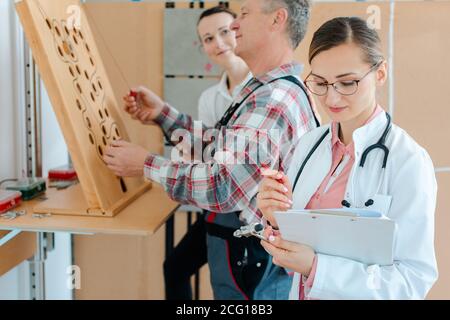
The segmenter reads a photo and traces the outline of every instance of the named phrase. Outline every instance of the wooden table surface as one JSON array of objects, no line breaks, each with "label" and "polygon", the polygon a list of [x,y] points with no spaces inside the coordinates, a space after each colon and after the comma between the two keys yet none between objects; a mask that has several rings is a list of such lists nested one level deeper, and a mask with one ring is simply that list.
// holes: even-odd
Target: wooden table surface
[{"label": "wooden table surface", "polygon": [[19,207],[13,210],[26,210],[26,215],[18,217],[12,220],[0,219],[0,230],[16,230],[40,232],[66,232],[82,234],[107,234],[130,235],[146,236],[154,234],[165,222],[177,208],[179,204],[171,200],[160,186],[156,184],[148,191],[142,195],[120,212],[114,217],[102,217],[52,214],[50,217],[38,218],[32,216],[35,210],[41,207],[46,208],[67,208],[72,214],[78,211],[82,214],[86,211],[87,205],[83,195],[79,183],[65,190],[56,190],[52,188],[48,190],[45,195],[48,199],[44,200],[35,199],[24,203]]}]

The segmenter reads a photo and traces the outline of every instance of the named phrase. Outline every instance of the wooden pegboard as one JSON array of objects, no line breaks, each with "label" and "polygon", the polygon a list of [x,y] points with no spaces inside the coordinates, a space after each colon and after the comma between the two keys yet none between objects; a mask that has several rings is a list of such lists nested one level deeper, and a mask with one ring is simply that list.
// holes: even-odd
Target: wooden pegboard
[{"label": "wooden pegboard", "polygon": [[[89,215],[113,216],[134,199],[150,188],[151,184],[140,178],[118,178],[106,166],[102,159],[105,147],[112,141],[119,139],[130,140],[120,114],[121,105],[115,98],[95,41],[85,8],[78,0],[21,0],[16,3],[16,8],[23,26],[27,39],[47,90],[54,110],[62,131],[80,181],[84,196],[88,206],[85,212],[79,213]],[[58,211],[51,207],[53,213],[67,213]]]}]

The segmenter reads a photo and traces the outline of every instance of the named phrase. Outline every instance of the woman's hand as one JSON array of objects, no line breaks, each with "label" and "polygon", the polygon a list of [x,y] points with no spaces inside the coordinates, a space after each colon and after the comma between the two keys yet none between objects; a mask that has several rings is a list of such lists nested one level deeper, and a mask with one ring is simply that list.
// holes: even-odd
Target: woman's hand
[{"label": "woman's hand", "polygon": [[264,235],[269,241],[262,240],[261,244],[264,248],[273,258],[273,263],[284,268],[292,270],[308,277],[312,269],[315,256],[314,250],[309,246],[288,241],[282,239],[279,233],[274,230],[269,226],[264,230]]},{"label": "woman's hand", "polygon": [[131,115],[133,119],[136,119],[140,121],[144,124],[151,124],[160,114],[164,106],[164,101],[160,97],[150,90],[142,86],[137,88],[132,89],[130,93],[123,97],[124,103],[124,110]]},{"label": "woman's hand", "polygon": [[262,213],[265,219],[269,221],[271,225],[276,227],[277,225],[273,215],[274,211],[285,211],[291,208],[293,203],[292,200],[292,188],[287,176],[280,172],[270,169],[262,170],[262,175],[265,176],[259,186],[257,198],[257,207]]}]

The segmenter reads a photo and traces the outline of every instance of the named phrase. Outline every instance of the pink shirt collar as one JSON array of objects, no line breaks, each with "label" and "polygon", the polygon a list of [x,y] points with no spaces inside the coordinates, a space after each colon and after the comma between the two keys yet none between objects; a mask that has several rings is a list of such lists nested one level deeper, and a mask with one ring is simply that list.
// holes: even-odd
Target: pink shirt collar
[{"label": "pink shirt collar", "polygon": [[[339,127],[339,123],[334,121],[331,123],[332,141],[332,147],[338,142],[343,145],[339,137],[338,131]],[[375,109],[371,115],[364,124],[363,126],[366,125],[379,115],[383,110],[380,105],[377,105]],[[353,150],[354,142],[352,141],[353,142],[346,146],[344,146],[347,151]]]}]

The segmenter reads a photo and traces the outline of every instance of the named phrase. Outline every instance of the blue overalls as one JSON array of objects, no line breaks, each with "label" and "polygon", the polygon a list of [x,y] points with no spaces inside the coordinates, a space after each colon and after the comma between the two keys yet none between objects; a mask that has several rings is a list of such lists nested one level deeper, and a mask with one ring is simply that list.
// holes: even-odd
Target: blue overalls
[{"label": "blue overalls", "polygon": [[244,238],[235,238],[232,233],[243,225],[236,212],[223,214],[217,214],[209,212],[206,216],[208,259],[210,270],[214,299],[223,300],[274,300],[287,299],[291,285],[292,277],[288,275],[284,268],[274,265],[271,256],[261,247],[259,238],[254,237]]}]

